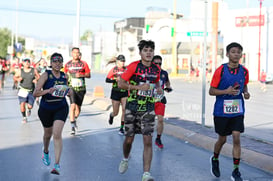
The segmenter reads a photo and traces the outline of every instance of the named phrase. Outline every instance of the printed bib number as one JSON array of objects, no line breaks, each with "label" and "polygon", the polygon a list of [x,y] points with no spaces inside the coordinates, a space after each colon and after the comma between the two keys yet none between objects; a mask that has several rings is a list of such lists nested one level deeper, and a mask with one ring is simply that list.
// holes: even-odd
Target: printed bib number
[{"label": "printed bib number", "polygon": [[57,97],[65,97],[69,89],[70,88],[65,85],[56,85],[53,87],[57,89],[52,93],[52,96]]},{"label": "printed bib number", "polygon": [[71,81],[72,87],[82,87],[83,85],[83,80],[81,79],[76,78],[72,78]]},{"label": "printed bib number", "polygon": [[224,100],[224,106],[223,104],[224,113],[227,114],[234,114],[239,113],[243,110],[239,109],[241,108],[241,101],[240,99],[236,99],[234,100]]},{"label": "printed bib number", "polygon": [[[141,90],[138,90],[137,95],[145,97],[153,97],[153,95],[155,84],[150,84],[150,89],[145,91]],[[142,84],[144,83],[140,83],[140,85]]]},{"label": "printed bib number", "polygon": [[20,88],[18,94],[18,96],[25,98],[28,96],[29,92],[29,90],[22,88]]},{"label": "printed bib number", "polygon": [[143,90],[138,90],[138,95],[141,96],[148,97],[152,97],[153,95],[153,90],[141,91]]}]

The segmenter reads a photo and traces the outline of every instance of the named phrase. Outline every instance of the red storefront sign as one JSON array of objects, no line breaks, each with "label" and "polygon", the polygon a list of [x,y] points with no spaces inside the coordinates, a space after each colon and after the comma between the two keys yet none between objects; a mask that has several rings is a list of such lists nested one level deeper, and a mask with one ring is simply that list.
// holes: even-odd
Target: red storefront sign
[{"label": "red storefront sign", "polygon": [[[235,19],[235,23],[236,27],[254,26],[259,26],[260,18],[259,14],[258,16],[250,16],[246,17],[248,16],[236,17]],[[265,22],[264,17],[264,15],[261,15],[261,26],[264,26]]]}]

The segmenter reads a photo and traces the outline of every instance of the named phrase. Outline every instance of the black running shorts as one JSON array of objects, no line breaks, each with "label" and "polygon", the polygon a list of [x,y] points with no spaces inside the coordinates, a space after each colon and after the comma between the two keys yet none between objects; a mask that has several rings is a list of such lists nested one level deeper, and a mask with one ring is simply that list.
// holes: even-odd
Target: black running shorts
[{"label": "black running shorts", "polygon": [[109,97],[113,100],[117,101],[121,101],[121,98],[128,97],[128,91],[123,92],[119,91],[116,91],[112,89],[111,93],[111,97]]},{"label": "black running shorts", "polygon": [[227,136],[232,134],[232,131],[238,131],[242,133],[244,132],[244,116],[242,115],[234,117],[219,117],[215,116],[214,119],[215,132],[222,136]]},{"label": "black running shorts", "polygon": [[56,109],[49,110],[41,107],[39,107],[38,114],[39,117],[42,123],[43,127],[47,128],[52,127],[55,120],[61,120],[65,122],[67,118],[69,110],[67,103],[66,105],[60,108]]},{"label": "black running shorts", "polygon": [[71,91],[72,89],[72,93],[69,97],[71,105],[72,104],[74,103],[78,105],[79,106],[81,106],[83,102],[84,97],[86,93],[86,90],[80,91],[75,91],[72,87]]}]

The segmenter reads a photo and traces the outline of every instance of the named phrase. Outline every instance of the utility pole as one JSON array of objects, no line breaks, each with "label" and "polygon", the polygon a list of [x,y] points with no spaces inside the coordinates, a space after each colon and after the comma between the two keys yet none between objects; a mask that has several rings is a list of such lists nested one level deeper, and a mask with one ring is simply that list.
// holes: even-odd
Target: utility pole
[{"label": "utility pole", "polygon": [[260,81],[260,70],[261,56],[261,21],[262,17],[261,13],[262,9],[262,4],[263,0],[259,0],[260,2],[260,7],[259,22],[259,42],[258,57],[258,81]]},{"label": "utility pole", "polygon": [[174,0],[173,3],[173,22],[172,39],[172,75],[177,75],[177,54],[176,37],[176,21],[177,17],[176,8],[176,0]]},{"label": "utility pole", "polygon": [[18,0],[16,0],[16,16],[15,29],[15,42],[17,46],[18,40]]},{"label": "utility pole", "polygon": [[77,9],[76,22],[75,37],[74,46],[79,47],[79,43],[80,31],[80,8],[81,0],[77,0]]}]

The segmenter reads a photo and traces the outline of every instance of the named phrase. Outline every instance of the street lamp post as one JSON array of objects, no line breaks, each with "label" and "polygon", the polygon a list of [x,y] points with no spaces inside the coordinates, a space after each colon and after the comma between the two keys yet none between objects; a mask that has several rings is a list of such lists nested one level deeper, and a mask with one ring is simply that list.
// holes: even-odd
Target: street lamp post
[{"label": "street lamp post", "polygon": [[259,0],[260,2],[260,7],[259,22],[259,42],[258,57],[258,82],[260,79],[260,68],[261,54],[261,20],[262,14],[261,16],[262,4],[263,0]]},{"label": "street lamp post", "polygon": [[206,98],[206,70],[207,52],[207,20],[208,13],[207,11],[208,1],[206,0],[204,2],[205,9],[204,20],[204,40],[203,57],[203,65],[202,86],[202,116],[201,120],[203,128],[205,125],[205,110],[206,104],[205,106]]}]

